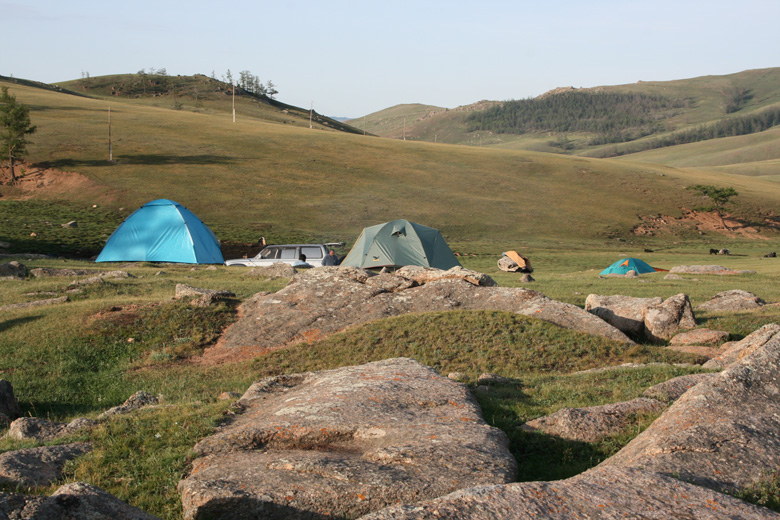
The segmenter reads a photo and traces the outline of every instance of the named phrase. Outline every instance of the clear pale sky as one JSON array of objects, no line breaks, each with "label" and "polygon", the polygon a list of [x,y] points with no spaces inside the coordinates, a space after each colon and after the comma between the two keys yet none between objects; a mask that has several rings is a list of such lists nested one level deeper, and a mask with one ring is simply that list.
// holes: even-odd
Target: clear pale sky
[{"label": "clear pale sky", "polygon": [[0,74],[50,83],[80,78],[83,72],[95,76],[165,68],[170,75],[222,74],[249,70],[262,81],[273,80],[279,91],[278,100],[333,116],[354,118],[399,104],[420,103],[452,108],[480,101],[531,98],[559,86],[588,87],[728,74],[750,69],[780,66],[780,0],[580,0],[535,1],[385,0],[236,0],[223,2],[199,0],[0,0],[2,35]]}]

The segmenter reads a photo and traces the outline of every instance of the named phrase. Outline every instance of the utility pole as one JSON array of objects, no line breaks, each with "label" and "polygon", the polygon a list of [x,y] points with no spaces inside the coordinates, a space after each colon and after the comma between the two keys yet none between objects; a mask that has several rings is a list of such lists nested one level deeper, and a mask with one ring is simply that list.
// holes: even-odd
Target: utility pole
[{"label": "utility pole", "polygon": [[237,122],[236,121],[235,104],[235,82],[233,82],[232,87],[232,109],[233,123]]},{"label": "utility pole", "polygon": [[113,163],[112,150],[111,129],[111,110],[109,105],[108,110],[108,134],[109,156],[109,161]]}]

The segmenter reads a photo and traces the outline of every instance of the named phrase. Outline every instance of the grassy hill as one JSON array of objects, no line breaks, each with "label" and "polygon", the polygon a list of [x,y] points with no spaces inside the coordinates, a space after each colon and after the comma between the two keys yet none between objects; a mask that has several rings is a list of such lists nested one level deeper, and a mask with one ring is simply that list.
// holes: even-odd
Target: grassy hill
[{"label": "grassy hill", "polygon": [[[407,139],[512,149],[520,149],[588,156],[638,155],[636,160],[650,159],[655,162],[673,166],[710,166],[715,164],[725,170],[743,174],[744,169],[725,167],[754,161],[750,157],[723,154],[717,159],[705,156],[700,162],[699,146],[676,147],[669,161],[665,151],[637,152],[652,146],[655,140],[677,136],[681,133],[755,115],[770,110],[780,110],[780,67],[746,71],[734,74],[663,82],[641,81],[634,84],[598,87],[586,89],[559,88],[532,100],[501,102],[483,102],[451,110],[430,107],[424,114],[413,105],[404,105],[366,116],[359,121],[379,135],[398,139],[400,121],[405,120]],[[780,145],[776,139],[776,133],[757,132],[744,136],[743,146],[760,148],[761,160],[780,158]],[[614,106],[585,116],[580,109],[592,98],[597,99],[611,96]],[[633,125],[624,119],[627,112],[640,103],[649,104],[652,99],[658,108],[648,107],[641,120],[634,118]],[[517,112],[505,113],[509,105],[514,103],[525,112],[528,122],[522,131]],[[631,139],[625,142],[615,139],[621,132]],[[548,119],[552,111],[557,111],[559,119]],[[565,99],[571,99],[569,108],[560,106]],[[636,100],[627,104],[618,95]],[[720,145],[709,143],[714,148]]]},{"label": "grassy hill", "polygon": [[[780,186],[768,179],[664,167],[625,161],[608,160],[470,146],[459,146],[376,138],[319,125],[310,130],[306,120],[286,120],[296,111],[246,97],[236,102],[237,121],[232,123],[230,97],[219,91],[199,107],[181,101],[185,108],[172,106],[172,94],[143,98],[97,95],[86,89],[82,96],[2,81],[27,106],[38,129],[29,148],[29,178],[34,180],[37,168],[47,167],[83,174],[89,182],[74,189],[21,191],[21,187],[0,186],[4,198],[33,195],[36,200],[66,201],[78,207],[97,207],[124,215],[152,199],[169,198],[188,206],[225,241],[255,241],[262,235],[271,241],[306,240],[354,241],[363,227],[402,216],[440,229],[458,247],[496,251],[523,243],[589,242],[617,238],[632,239],[631,230],[640,222],[639,215],[681,215],[681,208],[691,208],[703,203],[683,187],[698,183],[734,186],[740,193],[737,215],[756,223],[768,214],[780,214]],[[92,77],[93,87],[104,93],[116,82]],[[111,111],[113,162],[108,161],[108,107]],[[4,231],[0,239],[18,238],[18,229]],[[68,89],[78,91],[78,84],[67,84]],[[43,214],[38,221],[52,221]]]}]

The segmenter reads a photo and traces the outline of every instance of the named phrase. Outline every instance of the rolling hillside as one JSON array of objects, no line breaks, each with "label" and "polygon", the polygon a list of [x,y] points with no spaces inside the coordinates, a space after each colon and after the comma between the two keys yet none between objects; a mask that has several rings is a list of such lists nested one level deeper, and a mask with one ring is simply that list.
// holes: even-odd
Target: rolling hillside
[{"label": "rolling hillside", "polygon": [[[684,133],[707,129],[715,125],[754,118],[769,111],[780,112],[780,68],[747,71],[723,76],[712,76],[665,82],[641,81],[634,84],[598,87],[587,89],[559,88],[531,100],[500,102],[482,102],[450,110],[432,107],[423,112],[415,105],[403,105],[356,120],[383,137],[399,138],[401,121],[405,122],[405,139],[499,148],[520,149],[596,157],[632,156],[632,160],[647,160],[672,166],[717,166],[723,171],[771,174],[771,167],[761,163],[746,169],[736,165],[780,159],[780,146],[776,132],[751,130],[731,143],[721,144],[722,140],[701,136],[702,141],[678,146],[660,143],[661,148],[645,151],[659,145],[658,141],[673,141]],[[582,108],[594,100],[604,103],[602,111],[583,113]],[[710,156],[708,149],[721,149],[725,146],[733,152]],[[555,111],[557,119],[550,117]]]},{"label": "rolling hillside", "polygon": [[[198,107],[178,95],[182,106],[172,106],[173,98],[108,96],[83,90],[81,96],[17,83],[0,82],[31,108],[31,116],[39,131],[32,138],[26,179],[18,186],[0,185],[1,202],[16,197],[64,201],[81,208],[93,206],[126,214],[152,199],[169,197],[196,212],[223,240],[254,241],[261,235],[275,242],[316,239],[353,242],[363,227],[401,217],[441,229],[450,242],[474,249],[485,246],[493,250],[530,242],[556,244],[636,238],[630,232],[648,215],[680,216],[683,208],[692,208],[704,203],[683,187],[699,183],[733,186],[741,193],[735,215],[760,226],[780,212],[780,184],[759,177],[732,175],[711,170],[698,171],[617,160],[609,160],[471,146],[448,145],[379,138],[338,131],[322,125],[309,130],[306,118],[293,121],[294,109],[248,98],[236,101],[237,122],[231,122],[229,97],[221,92]],[[39,179],[44,168],[81,174],[81,182],[49,187]],[[113,163],[108,160],[108,109],[110,105]],[[696,231],[683,227],[674,232],[680,237],[698,238]],[[9,238],[6,230],[0,240]]]}]

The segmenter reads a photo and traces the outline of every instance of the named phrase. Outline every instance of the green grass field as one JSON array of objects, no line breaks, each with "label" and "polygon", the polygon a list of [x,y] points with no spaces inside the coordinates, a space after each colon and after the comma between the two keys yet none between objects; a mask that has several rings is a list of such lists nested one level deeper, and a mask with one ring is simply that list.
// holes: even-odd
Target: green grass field
[{"label": "green grass field", "polygon": [[[39,165],[81,173],[90,183],[63,190],[0,185],[0,242],[8,242],[12,253],[48,253],[54,257],[21,261],[30,267],[120,268],[136,277],[90,286],[63,305],[2,311],[0,318],[0,378],[10,380],[25,414],[65,421],[84,415],[93,417],[139,390],[164,395],[164,407],[105,422],[94,431],[73,437],[94,442],[95,451],[67,467],[65,480],[86,480],[164,519],[182,518],[176,484],[188,471],[192,446],[219,422],[229,403],[216,399],[222,391],[244,392],[253,381],[263,376],[330,368],[397,356],[411,356],[443,372],[462,371],[472,385],[481,372],[496,372],[517,382],[488,394],[477,393],[486,421],[505,430],[520,466],[520,480],[556,479],[576,475],[617,451],[653,419],[640,416],[625,432],[597,444],[574,443],[519,431],[524,422],[568,406],[588,406],[635,398],[649,385],[699,369],[659,366],[597,374],[574,374],[577,370],[627,362],[696,362],[702,359],[651,345],[627,346],[565,330],[537,320],[503,313],[465,312],[404,316],[361,326],[316,343],[279,350],[256,360],[207,366],[191,362],[236,318],[236,305],[259,291],[276,291],[286,283],[247,276],[245,270],[141,263],[103,266],[88,262],[123,218],[142,204],[157,198],[171,198],[193,210],[226,243],[251,243],[264,235],[269,242],[344,241],[351,246],[363,227],[401,217],[441,229],[464,266],[491,275],[503,286],[520,286],[518,275],[500,272],[496,264],[501,252],[512,248],[531,258],[536,281],[526,286],[552,298],[582,306],[588,293],[667,297],[685,292],[696,305],[727,289],[749,289],[769,303],[780,303],[780,259],[762,256],[778,248],[778,234],[764,225],[764,219],[780,213],[780,188],[766,165],[761,176],[716,167],[691,169],[629,159],[603,160],[498,148],[399,141],[333,131],[324,125],[310,130],[304,117],[241,99],[235,124],[223,101],[207,99],[175,109],[170,98],[139,99],[76,96],[9,83],[18,100],[30,106],[38,132],[31,137],[29,180]],[[733,214],[763,228],[758,239],[737,239],[689,228],[647,237],[630,234],[640,215],[681,215],[681,210],[704,203],[684,187],[693,184],[732,186],[739,192]],[[599,271],[623,256],[636,256],[663,270],[677,265],[716,264],[757,273],[732,277],[684,275],[682,280],[666,280],[662,272],[631,279],[599,278]],[[727,331],[738,340],[765,323],[780,322],[780,306],[768,305],[757,311],[732,314],[697,312],[698,325]],[[68,294],[67,281],[56,277],[0,282],[0,306]],[[235,292],[236,298],[213,308],[197,309],[171,301],[176,283]],[[777,504],[777,486],[769,481],[751,500]],[[114,163],[108,161],[108,108],[110,104]],[[31,445],[2,437],[0,452]],[[710,247],[731,249],[731,256],[709,256]],[[751,155],[745,169],[761,160]],[[78,228],[61,227],[76,219]]]}]

